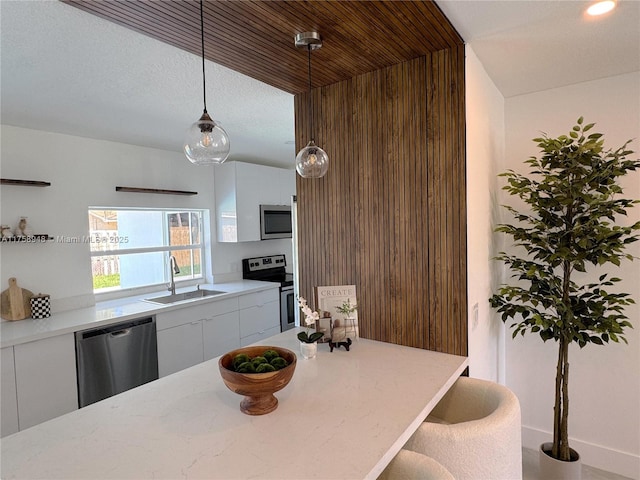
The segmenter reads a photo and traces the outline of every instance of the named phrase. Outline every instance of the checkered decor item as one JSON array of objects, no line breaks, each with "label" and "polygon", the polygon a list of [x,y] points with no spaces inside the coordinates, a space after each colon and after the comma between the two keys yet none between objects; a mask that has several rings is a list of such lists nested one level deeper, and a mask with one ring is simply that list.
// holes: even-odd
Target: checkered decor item
[{"label": "checkered decor item", "polygon": [[45,318],[50,317],[50,296],[43,294],[39,294],[30,298],[32,318],[37,319]]}]

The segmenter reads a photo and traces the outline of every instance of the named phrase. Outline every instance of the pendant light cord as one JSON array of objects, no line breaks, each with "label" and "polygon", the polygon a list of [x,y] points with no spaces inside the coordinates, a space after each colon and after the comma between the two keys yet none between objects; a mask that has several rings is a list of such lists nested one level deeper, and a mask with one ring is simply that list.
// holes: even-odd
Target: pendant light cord
[{"label": "pendant light cord", "polygon": [[309,121],[311,129],[311,141],[315,143],[314,136],[313,113],[312,90],[312,84],[311,61],[311,52],[312,50],[310,42],[308,45],[308,72],[309,94],[308,105],[309,117]]},{"label": "pendant light cord", "polygon": [[205,65],[205,59],[204,36],[204,31],[203,0],[200,0],[200,12],[201,34],[201,42],[202,64],[203,88],[204,109],[204,113],[207,113],[206,98],[206,88]]}]

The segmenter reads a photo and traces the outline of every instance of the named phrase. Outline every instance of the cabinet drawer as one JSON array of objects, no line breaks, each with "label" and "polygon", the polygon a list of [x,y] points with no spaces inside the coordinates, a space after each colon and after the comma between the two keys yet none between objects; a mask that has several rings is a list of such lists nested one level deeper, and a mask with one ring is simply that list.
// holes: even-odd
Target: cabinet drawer
[{"label": "cabinet drawer", "polygon": [[280,316],[279,302],[271,302],[262,305],[244,309],[239,311],[240,317],[240,337],[243,338],[266,330],[275,327],[280,328]]},{"label": "cabinet drawer", "polygon": [[206,304],[209,312],[208,318],[215,316],[237,311],[238,309],[238,298],[236,297],[231,298],[213,301]]},{"label": "cabinet drawer", "polygon": [[250,335],[241,339],[241,347],[246,346],[270,337],[280,333],[280,326],[277,326],[252,335]]},{"label": "cabinet drawer", "polygon": [[275,289],[265,290],[239,296],[239,308],[244,309],[256,306],[260,306],[270,302],[279,302],[279,288],[273,288]]},{"label": "cabinet drawer", "polygon": [[212,316],[209,312],[210,308],[206,303],[205,305],[201,305],[186,307],[170,311],[171,312],[163,312],[156,314],[156,329],[159,331],[190,323],[196,321],[201,321]]}]

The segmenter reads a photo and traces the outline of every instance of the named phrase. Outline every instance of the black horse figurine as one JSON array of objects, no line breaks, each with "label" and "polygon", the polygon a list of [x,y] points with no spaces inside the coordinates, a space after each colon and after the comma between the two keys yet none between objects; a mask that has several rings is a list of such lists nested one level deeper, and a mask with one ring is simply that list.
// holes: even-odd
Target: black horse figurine
[{"label": "black horse figurine", "polygon": [[344,346],[348,352],[353,341],[349,338],[347,338],[346,341],[340,342],[336,342],[330,341],[329,344],[330,348],[330,352],[333,352],[333,349],[337,347],[338,348],[342,346]]}]

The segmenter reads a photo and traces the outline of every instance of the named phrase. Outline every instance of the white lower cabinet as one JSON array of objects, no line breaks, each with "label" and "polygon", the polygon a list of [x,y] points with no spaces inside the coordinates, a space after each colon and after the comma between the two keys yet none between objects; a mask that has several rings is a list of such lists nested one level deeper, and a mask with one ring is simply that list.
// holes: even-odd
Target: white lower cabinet
[{"label": "white lower cabinet", "polygon": [[234,311],[203,320],[203,334],[204,356],[205,361],[219,356],[240,346],[239,321],[238,311]]},{"label": "white lower cabinet", "polygon": [[280,332],[280,318],[279,289],[273,289],[244,295],[240,297],[239,301],[240,341],[241,346],[245,346],[267,338]]},{"label": "white lower cabinet", "polygon": [[253,334],[248,335],[242,338],[241,339],[241,346],[243,347],[260,341],[277,334],[281,332],[280,326],[262,330]]},{"label": "white lower cabinet", "polygon": [[70,333],[14,346],[15,376],[17,398],[19,430],[23,430],[29,427],[72,411],[78,409],[75,345],[74,334]]},{"label": "white lower cabinet", "polygon": [[1,376],[0,405],[1,409],[0,414],[1,425],[0,434],[3,437],[19,431],[18,424],[17,392],[16,387],[14,356],[14,347],[6,347],[1,349]]},{"label": "white lower cabinet", "polygon": [[198,320],[174,327],[157,331],[158,364],[159,378],[176,372],[197,364],[203,362],[202,327],[202,321]]},{"label": "white lower cabinet", "polygon": [[238,297],[234,297],[189,307],[182,308],[165,313],[156,314],[156,322],[158,341],[158,365],[160,377],[171,374],[220,355],[239,346],[238,319]]},{"label": "white lower cabinet", "polygon": [[279,288],[241,295],[237,297],[207,303],[191,307],[187,307],[156,315],[156,321],[158,341],[158,358],[159,376],[162,377],[219,356],[229,351],[280,333]]}]

